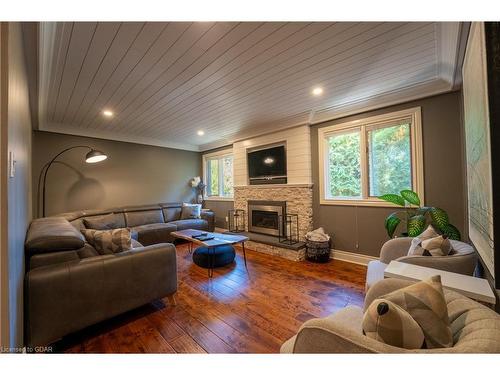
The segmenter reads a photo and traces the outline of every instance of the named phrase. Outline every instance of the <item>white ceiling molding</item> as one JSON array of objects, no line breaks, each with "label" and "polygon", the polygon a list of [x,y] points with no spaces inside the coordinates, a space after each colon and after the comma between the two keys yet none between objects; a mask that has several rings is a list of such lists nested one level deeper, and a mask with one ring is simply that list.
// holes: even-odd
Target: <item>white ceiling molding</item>
[{"label": "white ceiling molding", "polygon": [[206,151],[251,138],[307,124],[312,125],[345,117],[361,113],[420,99],[450,91],[450,87],[449,83],[443,80],[434,80],[420,84],[412,86],[408,88],[397,90],[357,101],[350,102],[330,108],[316,111],[311,119],[311,114],[304,114],[295,118],[295,121],[289,119],[281,123],[265,124],[261,128],[252,130],[245,134],[240,133],[228,138],[213,143],[205,144],[200,146],[200,151]]},{"label": "white ceiling molding", "polygon": [[136,136],[132,137],[128,136],[127,134],[101,130],[95,130],[91,132],[72,127],[69,127],[65,124],[55,124],[51,123],[46,125],[45,129],[39,129],[44,131],[71,135],[80,136],[103,139],[117,141],[141,144],[176,149],[199,152],[200,150],[199,146],[182,143],[171,142],[167,140],[163,140]]},{"label": "white ceiling molding", "polygon": [[[355,113],[450,91],[457,87],[463,25],[459,23],[407,22],[380,23],[346,22],[337,23],[233,22],[167,23],[121,22],[55,23],[40,23],[39,58],[39,129],[48,131],[192,150],[205,150],[230,144],[235,141],[308,123],[317,123]],[[102,112],[105,108],[115,112],[114,118],[103,118]],[[323,87],[323,95],[313,96],[310,91],[317,86]],[[205,136],[196,136],[197,130],[204,130]]]},{"label": "white ceiling molding", "polygon": [[456,64],[457,62],[457,54],[459,49],[460,35],[460,23],[454,22],[440,22],[436,24],[437,41],[438,63],[438,76],[443,80],[449,83],[451,89],[454,85],[454,81],[457,68]]},{"label": "white ceiling molding", "polygon": [[38,121],[33,122],[38,124],[38,128],[43,129],[46,121],[47,115],[46,113],[48,100],[50,80],[52,76],[51,71],[53,67],[53,59],[56,33],[57,23],[47,22],[41,22],[39,25],[39,56],[38,79],[39,83],[38,104]]}]

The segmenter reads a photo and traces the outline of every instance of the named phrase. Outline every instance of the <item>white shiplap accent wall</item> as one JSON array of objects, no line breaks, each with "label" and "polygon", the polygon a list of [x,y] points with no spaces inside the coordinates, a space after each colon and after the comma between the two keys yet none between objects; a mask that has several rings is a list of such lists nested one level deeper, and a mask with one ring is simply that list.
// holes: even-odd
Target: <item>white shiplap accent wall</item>
[{"label": "white shiplap accent wall", "polygon": [[247,156],[247,149],[283,142],[286,144],[288,184],[312,184],[311,167],[311,154],[310,129],[308,125],[302,125],[297,127],[237,142],[233,144],[234,166],[234,182],[235,186],[243,186],[248,185]]}]

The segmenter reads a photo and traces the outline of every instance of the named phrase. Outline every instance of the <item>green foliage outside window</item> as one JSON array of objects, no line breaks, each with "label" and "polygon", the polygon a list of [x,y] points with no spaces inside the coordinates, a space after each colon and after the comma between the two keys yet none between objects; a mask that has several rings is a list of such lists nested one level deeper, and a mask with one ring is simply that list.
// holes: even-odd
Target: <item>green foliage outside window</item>
[{"label": "green foliage outside window", "polygon": [[[368,130],[366,140],[368,147],[368,165],[369,195],[373,197],[396,191],[402,190],[412,186],[411,146],[410,141],[410,123]],[[358,198],[362,196],[361,179],[361,151],[360,147],[361,137],[360,129],[348,132],[340,132],[328,137],[328,158],[329,196],[333,198]]]},{"label": "green foliage outside window", "polygon": [[210,196],[233,197],[233,159],[232,155],[218,158],[210,159],[207,162],[206,169],[208,184],[207,194]]},{"label": "green foliage outside window", "polygon": [[234,196],[233,195],[233,156],[229,156],[222,159],[223,179],[223,196],[228,197]]},{"label": "green foliage outside window", "polygon": [[211,196],[215,196],[219,195],[219,160],[217,159],[213,159],[208,161],[209,165],[208,168],[209,176],[208,181],[209,179],[209,189],[208,194]]},{"label": "green foliage outside window", "polygon": [[361,178],[360,155],[360,135],[358,130],[354,132],[340,133],[332,136],[328,138],[329,176],[329,192],[331,197],[361,197]]},{"label": "green foliage outside window", "polygon": [[369,168],[370,196],[378,196],[396,191],[400,191],[412,186],[411,161],[410,134],[410,124],[402,124],[398,125],[371,130],[368,133],[369,155]]}]

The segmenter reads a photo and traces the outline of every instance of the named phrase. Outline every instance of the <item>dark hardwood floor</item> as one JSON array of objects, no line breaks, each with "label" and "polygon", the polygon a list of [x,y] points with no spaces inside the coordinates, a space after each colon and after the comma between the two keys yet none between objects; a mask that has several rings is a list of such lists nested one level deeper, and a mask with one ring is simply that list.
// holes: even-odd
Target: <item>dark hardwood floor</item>
[{"label": "dark hardwood floor", "polygon": [[306,262],[295,262],[247,250],[248,274],[243,264],[241,249],[237,250],[236,263],[228,267],[216,269],[212,279],[207,278],[207,271],[193,264],[186,245],[178,245],[178,263],[179,289],[176,295],[177,305],[173,307],[166,298],[101,323],[69,336],[55,344],[55,350],[60,352],[83,353],[277,353],[282,343],[295,334],[303,322],[314,317],[323,317],[349,304],[362,305],[366,267],[339,261],[331,261],[327,264],[317,264]]}]

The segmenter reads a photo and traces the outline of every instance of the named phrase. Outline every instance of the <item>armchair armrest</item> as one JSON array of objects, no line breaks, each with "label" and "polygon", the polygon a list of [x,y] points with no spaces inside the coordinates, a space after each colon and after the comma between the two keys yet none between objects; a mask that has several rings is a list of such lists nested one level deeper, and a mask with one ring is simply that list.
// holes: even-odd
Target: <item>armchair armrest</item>
[{"label": "armchair armrest", "polygon": [[363,313],[361,309],[353,306],[349,306],[338,313],[326,318],[312,319],[303,324],[295,340],[293,352],[296,353],[392,353],[405,352],[405,350],[388,345],[370,338],[362,334],[362,325]]},{"label": "armchair armrest", "polygon": [[208,225],[208,230],[209,232],[213,232],[215,229],[215,213],[209,209],[203,209],[201,212],[201,218],[207,221]]},{"label": "armchair armrest", "polygon": [[475,253],[470,253],[468,254],[462,254],[443,256],[404,256],[396,259],[397,261],[445,271],[463,274],[466,275],[473,275],[476,265],[477,258]]},{"label": "armchair armrest", "polygon": [[387,264],[391,261],[404,256],[407,255],[413,238],[409,237],[400,237],[398,238],[390,239],[389,241],[385,242],[381,249],[380,256],[380,261]]},{"label": "armchair armrest", "polygon": [[100,256],[35,268],[25,275],[25,288],[27,321],[26,328],[26,340],[28,345],[43,345],[90,325],[174,293],[177,289],[176,252],[174,245],[165,243],[134,249],[114,255]]}]

